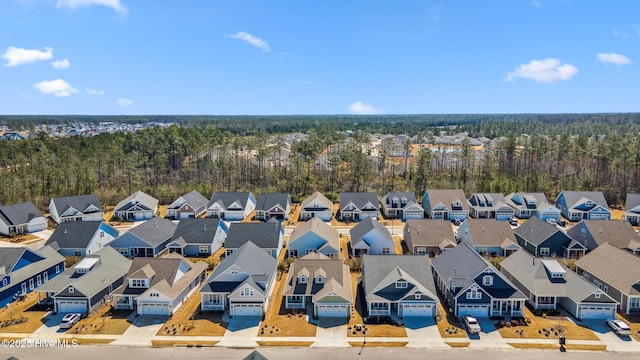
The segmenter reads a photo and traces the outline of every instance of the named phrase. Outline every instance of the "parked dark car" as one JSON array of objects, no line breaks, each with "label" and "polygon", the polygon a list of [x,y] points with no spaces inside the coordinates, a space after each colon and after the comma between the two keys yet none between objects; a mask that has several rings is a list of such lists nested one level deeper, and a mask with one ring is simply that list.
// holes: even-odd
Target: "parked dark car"
[{"label": "parked dark car", "polygon": [[562,219],[560,219],[556,221],[556,224],[562,227],[566,226],[566,221]]}]

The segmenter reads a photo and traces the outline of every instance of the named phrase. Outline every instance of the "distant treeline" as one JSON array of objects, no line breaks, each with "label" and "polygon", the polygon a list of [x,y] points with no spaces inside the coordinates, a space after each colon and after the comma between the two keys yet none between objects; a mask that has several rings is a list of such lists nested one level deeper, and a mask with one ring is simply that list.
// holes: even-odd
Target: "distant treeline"
[{"label": "distant treeline", "polygon": [[[289,192],[295,202],[317,189],[336,201],[340,191],[373,191],[383,196],[388,191],[414,191],[420,198],[426,188],[462,188],[468,196],[475,192],[544,192],[552,200],[562,190],[602,190],[611,205],[622,205],[627,192],[640,192],[640,114],[520,114],[516,115],[411,115],[357,116],[249,116],[8,116],[0,117],[0,122],[12,128],[18,124],[29,129],[38,124],[117,121],[136,122],[174,122],[180,126],[152,127],[133,133],[106,134],[88,138],[77,136],[53,139],[45,131],[28,140],[16,141],[0,140],[0,205],[31,201],[44,210],[52,197],[96,193],[105,205],[113,205],[136,190],[141,190],[155,196],[163,203],[170,203],[180,195],[195,189],[208,196],[214,191]],[[418,143],[429,142],[443,130],[453,133],[469,132],[469,136],[499,139],[478,154],[466,140],[454,153],[424,149],[411,158],[394,157],[390,142],[382,142],[375,158],[370,157],[369,136],[373,133],[417,135]],[[305,132],[309,138],[286,147],[282,133]],[[413,144],[409,141],[403,145],[408,151]],[[342,130],[354,130],[349,137]]]}]

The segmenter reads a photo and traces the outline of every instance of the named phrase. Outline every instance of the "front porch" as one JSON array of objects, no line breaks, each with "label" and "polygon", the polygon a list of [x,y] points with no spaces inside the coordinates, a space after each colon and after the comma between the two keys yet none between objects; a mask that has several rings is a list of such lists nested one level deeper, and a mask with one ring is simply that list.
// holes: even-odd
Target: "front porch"
[{"label": "front porch", "polygon": [[307,304],[306,300],[306,296],[300,295],[295,295],[291,296],[285,296],[285,309],[305,309]]},{"label": "front porch", "polygon": [[512,300],[510,299],[506,300],[498,299],[493,299],[492,302],[491,312],[490,316],[503,316],[520,317],[524,316],[524,300]]},{"label": "front porch", "polygon": [[555,297],[539,296],[534,296],[532,300],[529,301],[529,302],[533,308],[537,310],[542,309],[549,309],[556,310],[557,308],[557,298]]},{"label": "front porch", "polygon": [[135,302],[133,296],[130,296],[120,295],[118,296],[114,296],[114,309],[119,310],[134,310],[135,308]]},{"label": "front porch", "polygon": [[220,293],[201,293],[201,311],[225,311],[227,304],[227,299],[228,294]]}]

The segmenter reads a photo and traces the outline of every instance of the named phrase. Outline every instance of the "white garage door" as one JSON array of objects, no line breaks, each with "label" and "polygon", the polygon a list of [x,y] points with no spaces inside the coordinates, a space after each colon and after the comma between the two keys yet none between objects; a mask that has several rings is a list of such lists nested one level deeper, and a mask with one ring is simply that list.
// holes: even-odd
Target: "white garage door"
[{"label": "white garage door", "polygon": [[57,302],[58,304],[58,312],[63,313],[79,313],[86,314],[87,303],[86,300],[61,300]]},{"label": "white garage door", "polygon": [[262,305],[260,304],[236,304],[233,308],[233,315],[236,316],[262,316]]},{"label": "white garage door", "polygon": [[433,304],[403,304],[402,311],[402,316],[432,316],[433,312]]},{"label": "white garage door", "polygon": [[139,305],[140,306],[142,310],[141,314],[146,315],[171,315],[171,309],[169,305],[169,304],[144,303]]},{"label": "white garage door", "polygon": [[350,305],[318,305],[317,314],[320,317],[348,317],[349,313]]},{"label": "white garage door", "polygon": [[580,313],[580,317],[582,320],[589,319],[605,319],[614,317],[614,312],[612,307],[588,306],[582,306]]},{"label": "white garage door", "polygon": [[458,315],[463,316],[467,315],[477,317],[489,317],[489,306],[485,305],[459,305]]}]

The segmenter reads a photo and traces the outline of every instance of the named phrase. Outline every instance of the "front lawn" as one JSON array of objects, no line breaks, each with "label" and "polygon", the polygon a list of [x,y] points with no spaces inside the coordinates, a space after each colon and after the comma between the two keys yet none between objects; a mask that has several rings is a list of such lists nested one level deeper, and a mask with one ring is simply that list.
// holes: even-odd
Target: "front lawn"
[{"label": "front lawn", "polygon": [[195,291],[187,300],[158,331],[157,335],[203,336],[223,336],[226,331],[228,324],[222,320],[223,312],[218,312],[200,311],[200,294]]},{"label": "front lawn", "polygon": [[120,335],[124,333],[131,324],[127,321],[127,317],[131,314],[131,310],[113,310],[112,305],[108,305],[101,309],[95,314],[78,322],[69,332],[71,334],[107,334]]},{"label": "front lawn", "polygon": [[261,322],[258,336],[269,337],[277,336],[300,337],[314,337],[316,334],[316,326],[307,321],[306,311],[301,309],[297,310],[289,310],[285,309],[285,303],[283,297],[283,293],[285,285],[287,273],[284,271],[274,285],[277,290],[272,297],[266,312],[264,321]]},{"label": "front lawn", "polygon": [[437,318],[437,326],[440,333],[441,337],[446,338],[466,338],[467,336],[466,332],[463,327],[458,318],[457,318],[451,313],[447,312],[439,300],[437,304],[439,316]]},{"label": "front lawn", "polygon": [[48,311],[44,308],[37,305],[37,295],[33,293],[28,294],[24,300],[12,302],[11,304],[0,309],[0,322],[3,324],[0,327],[0,333],[32,333],[44,324],[42,320]]},{"label": "front lawn", "polygon": [[[507,325],[502,327],[497,326],[498,330],[503,338],[517,338],[540,339],[556,339],[564,335],[566,339],[577,340],[600,340],[589,328],[580,326],[561,316],[557,317],[548,317],[536,316],[527,308],[525,308],[525,318],[530,319],[530,323],[524,326],[520,325],[516,326]],[[499,324],[499,321],[494,322]],[[508,323],[504,321],[505,325]]]}]

